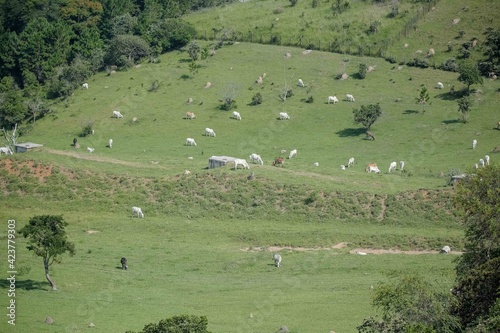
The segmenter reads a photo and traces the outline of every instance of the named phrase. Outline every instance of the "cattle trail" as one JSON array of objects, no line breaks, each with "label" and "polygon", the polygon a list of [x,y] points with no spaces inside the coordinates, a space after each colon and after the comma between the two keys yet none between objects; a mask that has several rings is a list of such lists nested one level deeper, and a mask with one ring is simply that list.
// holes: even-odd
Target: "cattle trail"
[{"label": "cattle trail", "polygon": [[379,216],[376,218],[380,221],[383,221],[385,217],[385,212],[386,214],[387,207],[385,203],[386,200],[388,196],[386,195],[385,195],[380,198],[380,202],[381,210]]}]

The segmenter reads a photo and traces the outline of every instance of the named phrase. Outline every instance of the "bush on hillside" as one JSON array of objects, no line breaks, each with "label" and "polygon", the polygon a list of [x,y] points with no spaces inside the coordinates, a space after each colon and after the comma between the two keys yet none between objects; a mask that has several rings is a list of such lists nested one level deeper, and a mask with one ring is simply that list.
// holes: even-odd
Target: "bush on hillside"
[{"label": "bush on hillside", "polygon": [[411,67],[426,68],[430,67],[426,59],[413,58],[407,62],[407,65]]},{"label": "bush on hillside", "polygon": [[262,96],[259,92],[257,93],[252,97],[252,101],[251,101],[250,105],[258,105],[262,103]]},{"label": "bush on hillside", "polygon": [[454,72],[458,72],[459,66],[455,58],[449,58],[442,63],[442,65],[438,66],[438,70],[439,69],[446,71]]},{"label": "bush on hillside", "polygon": [[[137,333],[182,333],[186,332],[193,333],[210,333],[207,328],[208,326],[208,321],[205,316],[185,315],[179,315],[159,321],[158,324],[152,323],[146,325],[143,330]],[[128,331],[125,333],[133,333],[132,331]]]}]

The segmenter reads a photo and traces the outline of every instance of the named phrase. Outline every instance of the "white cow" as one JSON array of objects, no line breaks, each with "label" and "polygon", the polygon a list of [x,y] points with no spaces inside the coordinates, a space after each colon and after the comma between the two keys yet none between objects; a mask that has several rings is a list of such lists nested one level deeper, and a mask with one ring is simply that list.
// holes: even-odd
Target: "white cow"
[{"label": "white cow", "polygon": [[346,94],[345,98],[346,100],[351,102],[355,102],[354,96],[350,94]]},{"label": "white cow", "polygon": [[242,159],[235,159],[234,162],[234,167],[235,171],[238,167],[238,165],[240,165],[245,169],[250,169],[250,168],[246,160]]},{"label": "white cow", "polygon": [[390,173],[391,171],[395,171],[397,166],[397,164],[394,160],[392,163],[391,161],[388,172]]},{"label": "white cow", "polygon": [[195,146],[197,145],[194,139],[192,138],[187,138],[186,141],[186,146]]},{"label": "white cow", "polygon": [[475,138],[472,142],[472,149],[475,149],[477,145],[477,141]]},{"label": "white cow", "polygon": [[111,148],[112,148],[113,140],[114,139],[109,139],[108,143],[108,147]]},{"label": "white cow", "polygon": [[371,173],[371,172],[380,173],[380,171],[376,163],[370,163],[372,164],[368,164],[365,169],[366,172]]},{"label": "white cow", "polygon": [[133,216],[137,216],[139,218],[144,218],[144,215],[141,208],[139,207],[133,206],[132,209],[132,214]]},{"label": "white cow", "polygon": [[290,151],[289,156],[288,158],[290,159],[295,156],[297,155],[297,149],[294,149]]},{"label": "white cow", "polygon": [[234,119],[239,120],[241,120],[241,116],[239,112],[235,111],[233,111],[232,115]]},{"label": "white cow", "polygon": [[285,112],[280,112],[279,115],[279,119],[282,120],[286,120],[286,119],[290,120],[290,119],[289,115]]},{"label": "white cow", "polygon": [[345,165],[341,165],[341,170],[345,170],[346,168],[346,166]]},{"label": "white cow", "polygon": [[298,86],[303,87],[305,86],[303,80],[299,78],[298,81]]},{"label": "white cow", "polygon": [[113,111],[113,113],[112,117],[115,118],[123,118],[123,116],[120,111]]},{"label": "white cow", "polygon": [[276,254],[273,255],[273,260],[276,267],[280,267],[282,259],[281,255],[276,253]]},{"label": "white cow", "polygon": [[3,152],[6,155],[13,155],[13,153],[10,149],[9,147],[0,147],[0,157]]},{"label": "white cow", "polygon": [[253,163],[259,163],[257,164],[263,165],[264,163],[260,155],[256,154],[257,153],[252,153],[249,157],[249,158],[252,164]]},{"label": "white cow", "polygon": [[348,161],[347,167],[350,167],[354,165],[355,161],[354,157],[351,157]]},{"label": "white cow", "polygon": [[314,162],[313,165],[317,167],[319,166],[319,162]]},{"label": "white cow", "polygon": [[444,87],[443,83],[439,82],[437,82],[436,88],[439,89],[443,89]]},{"label": "white cow", "polygon": [[96,148],[88,147],[87,146],[87,150],[89,153],[93,153],[95,149]]},{"label": "white cow", "polygon": [[192,112],[186,112],[185,120],[186,119],[187,119],[191,120],[196,118],[196,115]]},{"label": "white cow", "polygon": [[328,104],[332,104],[331,103],[335,104],[339,102],[338,98],[335,96],[328,96]]},{"label": "white cow", "polygon": [[205,136],[217,137],[216,136],[216,135],[213,129],[209,128],[205,128]]},{"label": "white cow", "polygon": [[449,254],[451,250],[449,246],[444,246],[440,251],[440,253]]},{"label": "white cow", "polygon": [[400,161],[399,163],[400,167],[401,172],[404,168],[405,164],[405,162],[404,161]]},{"label": "white cow", "polygon": [[485,155],[484,160],[486,165],[489,165],[490,159],[489,155]]},{"label": "white cow", "polygon": [[480,158],[482,159],[479,159],[479,163],[481,167],[484,167],[485,166],[485,162],[484,159]]},{"label": "white cow", "polygon": [[83,89],[88,89],[89,87],[88,83],[83,83],[82,86]]}]

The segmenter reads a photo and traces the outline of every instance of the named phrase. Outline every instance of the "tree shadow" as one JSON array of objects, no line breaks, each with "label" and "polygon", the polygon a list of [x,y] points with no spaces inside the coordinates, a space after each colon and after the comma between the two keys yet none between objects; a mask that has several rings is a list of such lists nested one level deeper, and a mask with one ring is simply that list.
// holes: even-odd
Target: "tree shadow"
[{"label": "tree shadow", "polygon": [[436,99],[437,98],[448,101],[453,101],[458,99],[462,97],[464,95],[459,92],[460,91],[455,91],[455,93],[449,92],[436,95]]},{"label": "tree shadow", "polygon": [[[48,282],[44,282],[29,280],[17,280],[16,278],[15,285],[16,289],[33,290],[49,290],[50,288],[49,284]],[[10,287],[10,283],[11,282],[6,279],[2,279],[1,281],[0,279],[0,288],[3,289],[9,289]]]},{"label": "tree shadow", "polygon": [[340,137],[353,137],[361,135],[366,133],[366,129],[364,128],[348,128],[344,129],[335,133],[336,134]]},{"label": "tree shadow", "polygon": [[417,110],[412,110],[408,109],[402,112],[404,114],[417,114],[420,112]]},{"label": "tree shadow", "polygon": [[452,124],[459,123],[463,122],[459,119],[451,119],[449,120],[445,120],[441,122],[445,124]]}]

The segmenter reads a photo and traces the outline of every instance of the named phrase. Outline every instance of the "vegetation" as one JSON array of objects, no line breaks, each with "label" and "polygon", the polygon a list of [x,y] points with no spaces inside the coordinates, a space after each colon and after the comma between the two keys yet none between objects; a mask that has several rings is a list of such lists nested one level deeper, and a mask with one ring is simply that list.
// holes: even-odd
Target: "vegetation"
[{"label": "vegetation", "polygon": [[67,240],[65,228],[68,224],[61,216],[46,215],[36,216],[30,219],[28,224],[19,231],[25,238],[29,238],[27,249],[34,252],[34,254],[42,258],[45,272],[45,277],[51,286],[52,290],[57,290],[56,284],[49,274],[49,267],[55,262],[60,262],[60,256],[67,252],[71,255],[75,254],[75,245]]},{"label": "vegetation", "polygon": [[[176,316],[161,321],[157,324],[152,323],[145,326],[143,330],[137,333],[210,333],[207,329],[208,321],[205,316],[182,315]],[[131,331],[127,331],[127,333],[132,333]]]},{"label": "vegetation", "polygon": [[382,111],[379,103],[375,104],[363,105],[358,109],[353,109],[354,118],[354,122],[362,124],[365,126],[366,130],[370,130],[371,127],[375,122],[382,114]]},{"label": "vegetation", "polygon": [[461,114],[462,120],[465,124],[468,120],[468,118],[471,107],[471,99],[469,95],[466,95],[458,100],[458,110]]},{"label": "vegetation", "polygon": [[459,76],[457,80],[463,83],[467,86],[466,94],[469,94],[470,90],[470,86],[474,84],[482,84],[483,82],[480,71],[478,70],[476,66],[468,62],[463,62],[459,67]]}]

